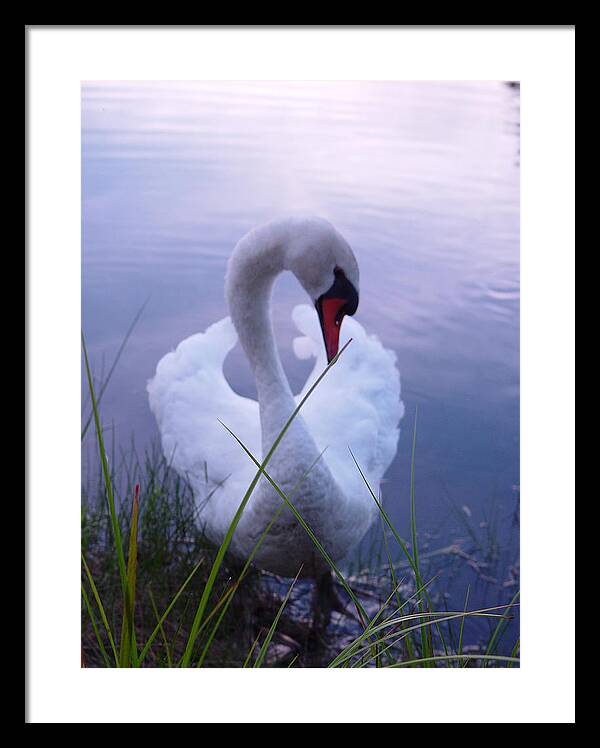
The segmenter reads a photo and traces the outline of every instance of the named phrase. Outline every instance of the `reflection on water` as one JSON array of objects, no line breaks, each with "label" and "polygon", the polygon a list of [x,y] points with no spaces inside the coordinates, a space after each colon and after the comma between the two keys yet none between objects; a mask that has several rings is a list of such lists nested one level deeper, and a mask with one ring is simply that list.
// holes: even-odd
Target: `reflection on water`
[{"label": "reflection on water", "polygon": [[[236,241],[255,224],[285,214],[312,213],[328,218],[352,245],[361,268],[361,304],[356,318],[398,354],[406,411],[397,458],[388,474],[383,498],[400,531],[407,532],[411,427],[418,406],[416,489],[419,526],[434,550],[474,532],[483,545],[495,544],[497,585],[510,581],[509,567],[518,559],[518,533],[511,521],[517,510],[519,475],[519,89],[496,82],[317,82],[297,83],[265,82],[93,82],[82,86],[83,224],[83,324],[93,361],[110,363],[133,316],[148,296],[149,302],[102,401],[105,422],[114,424],[117,441],[126,450],[133,432],[139,450],[157,434],[147,403],[145,385],[160,357],[185,337],[227,314],[222,288],[226,261]],[[311,363],[296,360],[292,350],[291,307],[306,299],[292,277],[281,277],[275,292],[276,329],[284,365],[294,388],[300,389]],[[238,392],[253,395],[249,368],[238,348],[227,360],[226,374]],[[460,578],[471,582],[469,567]]]}]

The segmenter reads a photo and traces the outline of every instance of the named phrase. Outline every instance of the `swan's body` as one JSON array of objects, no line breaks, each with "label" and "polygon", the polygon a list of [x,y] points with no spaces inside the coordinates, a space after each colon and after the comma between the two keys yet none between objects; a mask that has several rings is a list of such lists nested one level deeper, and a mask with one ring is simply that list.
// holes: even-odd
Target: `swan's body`
[{"label": "swan's body", "polygon": [[[212,324],[205,332],[189,337],[159,362],[155,377],[148,384],[150,404],[160,428],[163,450],[175,469],[190,480],[207,536],[220,544],[257,468],[218,420],[227,425],[259,460],[267,452],[300,399],[331,359],[331,335],[340,331],[326,332],[327,358],[317,312],[309,306],[297,306],[292,315],[302,336],[294,340],[295,354],[301,358],[315,357],[315,366],[302,392],[294,398],[280,362],[274,339],[270,314],[270,296],[275,277],[284,270],[292,270],[314,301],[332,296],[330,287],[340,268],[344,285],[358,297],[358,266],[348,245],[329,223],[318,219],[290,219],[255,228],[238,243],[229,262],[226,279],[226,295],[231,316]],[[341,332],[340,347],[351,337],[353,341],[315,390],[284,437],[266,469],[291,500],[334,560],[342,558],[359,542],[379,512],[350,455],[349,446],[375,493],[395,454],[403,408],[400,398],[400,382],[394,354],[386,349],[355,320],[347,318]],[[259,567],[286,576],[295,575],[303,564],[303,576],[317,576],[327,568],[306,532],[286,508],[268,534],[253,561]],[[230,548],[238,557],[246,559],[282,501],[265,478],[261,478],[237,526]],[[258,402],[235,394],[223,375],[223,361],[239,337],[256,379]]]}]

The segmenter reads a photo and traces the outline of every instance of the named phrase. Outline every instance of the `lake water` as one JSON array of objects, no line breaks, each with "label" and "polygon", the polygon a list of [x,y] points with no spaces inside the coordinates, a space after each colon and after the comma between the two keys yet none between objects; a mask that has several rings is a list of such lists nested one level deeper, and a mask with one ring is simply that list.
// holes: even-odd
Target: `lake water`
[{"label": "lake water", "polygon": [[[426,550],[435,551],[454,543],[471,558],[454,555],[445,567],[452,604],[460,606],[468,583],[476,603],[505,601],[514,594],[518,572],[519,426],[519,88],[500,82],[95,82],[82,85],[82,324],[96,371],[110,364],[137,310],[148,301],[102,401],[103,421],[113,429],[116,445],[127,451],[133,433],[139,451],[158,437],[144,388],[161,356],[182,339],[227,315],[222,285],[227,258],[238,239],[254,225],[278,216],[307,212],[329,219],[353,247],[361,270],[361,298],[357,319],[398,355],[406,411],[397,455],[384,484],[384,502],[399,531],[409,536],[409,470],[413,419],[418,406],[416,481],[417,520]],[[291,308],[307,300],[293,277],[281,277],[275,289],[276,328],[283,364],[294,389],[298,392],[312,365],[293,356]],[[225,363],[227,376],[240,394],[255,394],[249,368],[238,346]],[[92,449],[84,444],[84,480]]]}]

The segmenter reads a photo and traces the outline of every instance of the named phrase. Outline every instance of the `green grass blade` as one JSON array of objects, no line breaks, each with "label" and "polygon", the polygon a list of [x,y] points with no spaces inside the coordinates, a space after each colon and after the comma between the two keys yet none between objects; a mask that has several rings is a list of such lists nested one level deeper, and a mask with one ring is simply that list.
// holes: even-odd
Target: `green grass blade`
[{"label": "green grass blade", "polygon": [[[418,564],[408,549],[405,542],[398,533],[390,519],[382,504],[375,495],[350,446],[349,450],[355,464],[372,498],[377,506],[382,517],[394,536],[406,558],[415,576],[415,583],[417,588],[422,590],[427,600],[429,608],[433,608],[427,590],[427,585],[423,584],[422,576]],[[446,651],[446,644],[440,628],[436,627],[442,641],[443,645]],[[425,645],[427,650],[427,641]]]},{"label": "green grass blade", "polygon": [[99,594],[90,570],[83,554],[81,554],[82,561],[90,587],[100,613],[101,619],[105,628],[109,642],[115,658],[115,665],[119,668],[119,659],[109,623]]},{"label": "green grass blade", "polygon": [[[458,650],[458,654],[462,655],[463,651],[463,633],[465,618],[461,619],[459,634]],[[470,586],[468,584],[465,598],[464,611],[466,612],[468,604],[469,597],[470,591]]]},{"label": "green grass blade", "polygon": [[[418,414],[418,409],[416,406],[415,411],[411,457],[410,476],[410,498],[411,520],[411,537],[412,549],[418,585],[422,585],[420,569],[417,536],[416,512],[415,497],[415,462]],[[429,656],[433,654],[430,637],[431,629],[421,628],[421,640],[422,652],[425,656]],[[419,603],[420,610],[423,610],[423,604]]]},{"label": "green grass blade", "polygon": [[[498,644],[507,627],[507,623],[503,621],[499,621],[491,636],[486,649],[486,655],[489,655],[493,653],[495,648]],[[515,603],[521,592],[517,591],[506,607],[512,607]]]},{"label": "green grass blade", "polygon": [[173,635],[171,642],[171,651],[175,652],[175,646],[178,638],[182,630],[185,621],[185,617],[187,613],[191,601],[191,597],[189,595],[185,602],[182,613],[181,613],[177,627]]},{"label": "green grass blade", "polygon": [[124,599],[126,595],[126,568],[119,523],[116,512],[114,496],[106,452],[102,432],[97,404],[90,368],[84,337],[82,332],[82,346],[84,354],[86,372],[92,405],[97,441],[100,453],[102,472],[108,504],[114,540],[117,554],[118,566],[120,575],[122,591]]},{"label": "green grass blade", "polygon": [[413,556],[415,564],[416,573],[419,574],[419,562],[417,536],[416,523],[415,496],[415,460],[416,448],[417,426],[418,410],[416,407],[413,431],[412,449],[411,456],[410,479],[410,494],[411,516],[411,536]]},{"label": "green grass blade", "polygon": [[[383,517],[380,514],[380,520],[382,532],[388,564],[396,598],[398,610],[402,610],[402,604],[398,590],[400,585],[397,581],[392,557],[390,549]],[[407,637],[405,642],[409,658],[413,658],[414,654],[412,648],[412,643],[410,637]]]},{"label": "green grass blade", "polygon": [[275,513],[273,517],[261,535],[251,552],[238,578],[232,588],[231,593],[218,618],[205,644],[197,665],[198,668],[202,666],[217,632],[226,613],[233,599],[233,596],[243,580],[255,556],[273,525],[281,514],[283,507],[282,505]]},{"label": "green grass blade", "polygon": [[[127,343],[148,302],[150,297],[147,298],[136,314],[128,330],[127,331],[110,368],[106,378],[100,387],[97,398],[97,405],[99,406],[103,395],[106,390]],[[87,419],[81,434],[81,441],[83,441],[93,418],[93,408]]]},{"label": "green grass blade", "polygon": [[259,668],[262,666],[272,639],[284,609],[290,597],[292,591],[297,581],[303,567],[301,567],[292,582],[280,606],[268,632],[254,664],[254,668]]},{"label": "green grass blade", "polygon": [[[511,657],[516,657],[520,650],[520,638],[518,638],[515,644],[511,653]],[[509,667],[509,668],[513,666],[513,663],[511,663],[506,666]]]},{"label": "green grass blade", "polygon": [[349,451],[358,470],[372,498],[376,504],[382,517],[394,536],[401,548],[415,576],[415,582],[419,575],[419,571],[415,564],[414,559],[404,541],[396,530],[382,504],[375,495],[352,451],[349,446]]},{"label": "green grass blade", "polygon": [[173,665],[169,644],[169,643],[165,634],[155,601],[151,588],[149,591],[149,596],[155,617],[157,621],[157,625],[159,628],[166,654],[168,667],[172,669]]},{"label": "green grass blade", "polygon": [[202,558],[195,566],[189,575],[174,596],[169,605],[159,620],[155,628],[138,656],[138,662],[141,664],[151,647],[154,640],[160,631],[160,629],[165,620],[174,607],[183,592],[193,577],[204,561]]},{"label": "green grass blade", "polygon": [[83,581],[81,584],[82,595],[91,624],[103,659],[107,668],[111,668],[112,667],[101,638],[89,599],[84,586]]},{"label": "green grass blade", "polygon": [[410,666],[421,664],[438,662],[442,661],[461,660],[466,659],[487,661],[498,661],[510,663],[511,665],[519,662],[518,658],[507,656],[490,655],[480,654],[465,654],[461,655],[455,654],[447,655],[431,656],[414,660],[398,662],[388,666],[392,668]]},{"label": "green grass blade", "polygon": [[[223,610],[223,606],[227,606],[230,604],[232,596],[234,595],[238,587],[235,584],[227,588],[213,609],[206,616],[202,621],[198,629],[196,638],[198,638],[203,631],[208,627],[208,625],[219,612]],[[177,664],[177,667],[182,667],[183,656]]]},{"label": "green grass blade", "polygon": [[259,632],[259,633],[253,642],[242,666],[244,668],[248,668],[253,653],[258,643],[260,636],[261,632]]},{"label": "green grass blade", "polygon": [[[397,593],[397,587],[395,587],[378,611],[375,616],[371,619],[358,639],[343,649],[341,654],[348,652],[354,646],[359,647],[361,642],[374,635],[374,627],[391,600]],[[371,650],[376,658],[383,654],[377,650],[378,644],[370,642]],[[334,660],[328,667],[335,667],[336,657]],[[392,616],[382,620],[386,621]],[[337,657],[341,657],[339,653]]]},{"label": "green grass blade", "polygon": [[125,600],[123,615],[120,655],[121,667],[128,667],[133,663],[136,667],[138,660],[134,636],[135,601],[136,589],[137,561],[137,537],[139,506],[139,484],[136,484],[133,500],[131,516],[129,546],[126,581]]}]

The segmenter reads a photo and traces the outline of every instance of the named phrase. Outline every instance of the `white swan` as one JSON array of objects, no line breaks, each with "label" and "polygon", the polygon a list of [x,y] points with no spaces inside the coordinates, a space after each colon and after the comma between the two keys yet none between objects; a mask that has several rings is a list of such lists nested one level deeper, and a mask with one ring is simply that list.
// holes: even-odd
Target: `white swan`
[{"label": "white swan", "polygon": [[[217,419],[223,421],[259,460],[268,450],[306,390],[350,336],[354,340],[313,393],[276,450],[266,470],[289,497],[334,560],[342,559],[361,539],[379,512],[353,461],[349,446],[375,492],[397,449],[398,425],[403,413],[395,356],[353,319],[346,319],[339,339],[342,318],[355,312],[358,302],[359,274],[356,260],[347,242],[327,221],[315,218],[295,218],[271,222],[253,229],[239,241],[229,261],[224,285],[230,315],[184,341],[159,361],[155,376],[148,384],[149,402],[160,429],[163,451],[176,470],[190,480],[208,537],[220,544],[257,468]],[[270,313],[270,298],[275,278],[284,270],[292,271],[314,304],[295,307],[292,318],[302,335],[294,340],[294,351],[299,358],[314,356],[317,361],[302,393],[293,396],[276,348]],[[268,534],[255,558],[255,566],[285,576],[294,576],[303,564],[303,576],[319,577],[327,568],[305,531],[286,508]],[[282,502],[266,479],[261,478],[235,531],[230,549],[241,558],[246,558]],[[258,402],[237,395],[223,376],[223,361],[239,338],[256,380]]]}]

